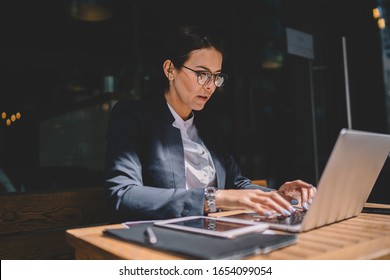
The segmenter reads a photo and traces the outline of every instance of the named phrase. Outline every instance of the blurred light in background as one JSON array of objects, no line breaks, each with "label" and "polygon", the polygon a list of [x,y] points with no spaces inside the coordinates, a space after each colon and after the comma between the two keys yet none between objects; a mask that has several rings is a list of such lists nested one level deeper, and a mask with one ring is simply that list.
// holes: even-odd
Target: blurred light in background
[{"label": "blurred light in background", "polygon": [[[15,114],[11,114],[11,115],[7,120],[7,114],[6,112],[2,112],[1,115],[1,119],[4,120],[5,120],[5,125],[8,126],[9,126],[14,122],[21,119],[21,114],[22,113],[18,112]],[[2,124],[1,122],[0,125]]]},{"label": "blurred light in background", "polygon": [[376,7],[378,8],[374,8],[373,11],[373,17],[376,19],[380,18],[382,15],[380,7]]},{"label": "blurred light in background", "polygon": [[386,27],[385,20],[384,18],[379,18],[378,21],[378,26],[380,29],[384,29]]},{"label": "blurred light in background", "polygon": [[108,1],[100,0],[72,0],[70,7],[70,14],[73,18],[85,21],[103,21],[108,19],[112,17],[112,11],[109,6]]}]

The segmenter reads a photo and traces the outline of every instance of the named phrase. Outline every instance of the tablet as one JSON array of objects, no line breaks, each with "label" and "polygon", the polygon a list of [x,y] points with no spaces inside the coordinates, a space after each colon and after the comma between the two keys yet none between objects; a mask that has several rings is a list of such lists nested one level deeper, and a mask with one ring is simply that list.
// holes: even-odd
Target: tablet
[{"label": "tablet", "polygon": [[224,217],[214,218],[216,217],[196,216],[190,216],[188,217],[176,218],[167,220],[159,221],[155,222],[154,225],[157,226],[180,230],[215,236],[225,238],[234,238],[241,235],[254,232],[258,232],[266,230],[268,227],[267,225],[260,223],[256,223],[248,221],[241,221]]}]

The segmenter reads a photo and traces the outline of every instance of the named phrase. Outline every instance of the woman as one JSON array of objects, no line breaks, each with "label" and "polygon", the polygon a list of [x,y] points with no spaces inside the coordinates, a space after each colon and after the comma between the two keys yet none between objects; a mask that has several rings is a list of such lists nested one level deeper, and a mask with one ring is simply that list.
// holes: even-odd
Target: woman
[{"label": "woman", "polygon": [[223,86],[227,79],[227,75],[222,74],[223,51],[219,43],[195,25],[181,28],[166,40],[168,44],[163,63],[163,71],[166,82],[161,92],[163,96],[156,100],[130,101],[119,101],[114,107],[111,113],[107,138],[108,142],[106,168],[107,172],[106,179],[110,207],[115,221],[150,219],[162,219],[193,215],[202,215],[219,210],[250,209],[264,215],[271,215],[274,211],[287,216],[296,210],[287,199],[295,198],[305,209],[315,194],[315,188],[309,184],[299,180],[288,182],[282,185],[277,192],[271,189],[251,184],[250,180],[242,176],[238,167],[232,157],[219,153],[215,145],[202,130],[202,126],[197,121],[197,111],[202,110],[217,88]]}]

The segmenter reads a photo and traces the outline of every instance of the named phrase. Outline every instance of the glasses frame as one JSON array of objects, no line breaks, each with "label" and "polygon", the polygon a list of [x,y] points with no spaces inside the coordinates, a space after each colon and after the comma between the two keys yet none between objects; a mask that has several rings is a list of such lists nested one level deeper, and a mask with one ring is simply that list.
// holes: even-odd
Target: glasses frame
[{"label": "glasses frame", "polygon": [[[209,71],[205,70],[195,70],[188,67],[184,65],[181,66],[197,74],[197,80],[198,84],[203,85],[207,85],[210,81],[213,76],[213,82],[215,86],[219,88],[225,85],[227,80],[228,80],[228,76],[227,74],[219,73],[214,74]],[[223,78],[223,82],[219,87],[216,83],[216,78],[217,76],[221,76]],[[205,74],[203,73],[207,73],[207,75],[208,79],[203,83],[200,82],[201,74]]]}]

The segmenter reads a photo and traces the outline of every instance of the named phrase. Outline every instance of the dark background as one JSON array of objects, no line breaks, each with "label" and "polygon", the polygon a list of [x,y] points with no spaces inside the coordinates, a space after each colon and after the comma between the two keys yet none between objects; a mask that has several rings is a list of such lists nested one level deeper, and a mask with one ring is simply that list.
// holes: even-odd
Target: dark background
[{"label": "dark background", "polygon": [[[386,8],[387,1],[318,0],[206,1],[131,1],[121,0],[100,2],[110,17],[100,21],[92,21],[72,16],[72,4],[78,1],[3,1],[0,15],[0,111],[9,114],[20,112],[22,117],[8,126],[0,118],[0,165],[11,181],[16,191],[36,191],[87,187],[102,184],[102,168],[86,163],[85,159],[104,153],[104,131],[108,114],[105,108],[121,98],[143,98],[148,94],[161,70],[158,59],[164,32],[177,25],[194,23],[207,25],[220,31],[226,42],[227,52],[223,71],[230,75],[228,84],[215,94],[205,110],[213,113],[223,145],[230,149],[242,168],[244,175],[254,179],[267,179],[271,186],[276,187],[284,181],[299,178],[316,184],[340,129],[347,126],[344,72],[341,39],[344,35],[347,41],[349,78],[353,128],[363,130],[388,133],[385,84],[381,33],[371,11],[379,4]],[[311,60],[287,53],[286,26],[313,35],[315,59]],[[369,200],[376,202],[390,203],[385,191],[390,184],[389,164],[387,162]],[[50,134],[51,147],[54,160],[50,165],[42,165],[43,141],[48,139],[48,123],[63,128],[58,134]],[[105,76],[115,77],[115,89],[111,92],[104,89],[103,82]],[[84,142],[85,158],[81,158],[78,149],[67,149],[81,138]],[[83,136],[84,127],[95,127],[87,132],[89,138]],[[313,140],[317,143],[318,153],[315,158]],[[55,164],[56,149],[61,156]],[[316,139],[313,138],[313,122],[316,128]],[[311,105],[311,93],[314,97],[314,109]]]}]

